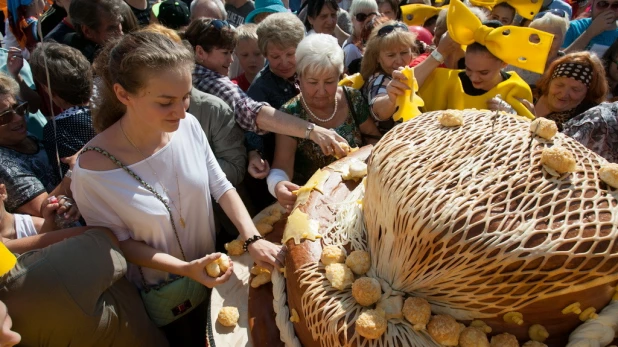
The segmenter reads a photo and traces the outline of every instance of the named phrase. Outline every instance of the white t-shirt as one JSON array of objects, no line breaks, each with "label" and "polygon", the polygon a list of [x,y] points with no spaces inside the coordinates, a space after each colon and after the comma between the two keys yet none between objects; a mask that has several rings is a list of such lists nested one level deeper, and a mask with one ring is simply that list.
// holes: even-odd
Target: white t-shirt
[{"label": "white t-shirt", "polygon": [[31,216],[29,215],[17,214],[13,214],[16,234],[16,238],[18,239],[36,235],[38,234]]},{"label": "white t-shirt", "polygon": [[[182,213],[187,227],[181,227],[179,213],[172,203],[168,202],[172,213],[181,244],[188,261],[195,260],[213,252],[215,248],[215,231],[211,195],[217,202],[224,193],[233,188],[217,162],[200,125],[194,116],[187,113],[186,118],[180,121],[179,128],[166,146],[145,160],[133,164],[128,167],[155,189],[161,195],[170,199],[180,208],[178,190],[179,185],[182,202]],[[181,259],[182,255],[171,224],[168,213],[163,203],[124,170],[94,171],[81,168],[78,160],[73,171],[71,190],[82,215],[89,226],[100,226],[110,228],[120,241],[131,239],[144,242],[154,248]],[[147,284],[157,284],[169,278],[167,273],[147,268],[142,268]],[[136,265],[129,264],[127,276],[132,283],[141,288],[143,282]],[[162,184],[168,189],[170,195],[167,196],[154,173],[153,168]]]}]

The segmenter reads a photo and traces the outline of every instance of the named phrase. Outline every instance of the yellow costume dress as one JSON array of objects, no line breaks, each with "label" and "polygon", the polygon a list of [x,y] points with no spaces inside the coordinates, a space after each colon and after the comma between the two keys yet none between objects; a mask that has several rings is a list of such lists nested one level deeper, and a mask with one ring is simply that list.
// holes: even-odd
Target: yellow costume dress
[{"label": "yellow costume dress", "polygon": [[533,119],[534,117],[531,113],[522,103],[519,99],[525,99],[532,102],[533,98],[529,85],[514,72],[501,72],[503,81],[490,90],[486,91],[474,88],[470,80],[465,73],[465,70],[454,70],[443,68],[437,68],[427,79],[419,91],[419,94],[425,103],[424,110],[428,112],[437,110],[456,109],[460,110],[473,108],[480,109],[488,109],[487,102],[498,94],[500,94],[503,100],[510,104],[518,114]]}]

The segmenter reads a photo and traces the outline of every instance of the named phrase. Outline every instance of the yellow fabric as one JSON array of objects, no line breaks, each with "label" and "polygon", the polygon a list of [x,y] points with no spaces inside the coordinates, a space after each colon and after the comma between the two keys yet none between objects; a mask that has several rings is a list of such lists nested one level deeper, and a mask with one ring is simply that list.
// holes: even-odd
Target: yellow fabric
[{"label": "yellow fabric", "polygon": [[511,6],[516,9],[517,14],[527,19],[532,20],[534,17],[540,10],[542,6],[543,2],[539,0],[540,1],[533,2],[533,0],[497,0],[499,1],[491,0],[470,0],[470,3],[475,6],[481,7],[485,7],[491,10],[497,3],[505,2]]},{"label": "yellow fabric", "polygon": [[532,20],[536,14],[540,11],[543,3],[543,1],[539,0],[535,2],[532,0],[498,0],[497,3],[504,2],[515,8],[517,13],[521,16],[527,19]]},{"label": "yellow fabric", "polygon": [[423,100],[417,95],[418,85],[416,78],[414,76],[414,69],[408,66],[404,68],[402,72],[407,79],[407,84],[410,89],[405,91],[404,95],[398,96],[396,102],[397,110],[393,116],[393,120],[398,121],[400,120],[407,121],[421,114],[419,107],[425,106]]},{"label": "yellow fabric", "polygon": [[360,90],[363,86],[365,82],[361,74],[359,73],[355,73],[357,74],[349,75],[345,74],[344,76],[338,83],[339,86],[346,86],[350,87],[354,89]]},{"label": "yellow fabric", "polygon": [[508,72],[510,78],[500,83],[495,87],[483,95],[476,96],[472,96],[465,93],[460,79],[458,75],[464,70],[454,70],[442,68],[437,68],[427,79],[420,89],[419,93],[425,104],[424,111],[431,111],[453,109],[460,110],[473,108],[480,109],[487,109],[487,102],[498,94],[502,95],[502,99],[511,105],[518,115],[524,116],[531,119],[535,119],[533,115],[522,103],[519,99],[524,99],[532,102],[533,98],[529,85],[514,72]]},{"label": "yellow fabric", "polygon": [[[483,25],[480,21],[461,0],[453,0],[448,8],[447,23],[449,34],[454,41],[462,45],[469,45],[475,42],[485,46],[492,54],[508,64],[541,74],[544,72],[547,58],[553,41],[553,35],[536,29],[513,26],[505,26],[494,29]],[[540,43],[532,43],[529,39],[535,33],[540,39]]]},{"label": "yellow fabric", "polygon": [[3,243],[0,243],[0,276],[2,276],[7,273],[15,266],[16,262],[16,258],[6,247]]},{"label": "yellow fabric", "polygon": [[[442,8],[428,5],[418,4],[412,4],[408,5],[404,5],[400,7],[402,15],[402,19],[405,24],[409,26],[423,26],[426,20],[434,16],[438,15]],[[410,20],[407,18],[411,16]]]}]

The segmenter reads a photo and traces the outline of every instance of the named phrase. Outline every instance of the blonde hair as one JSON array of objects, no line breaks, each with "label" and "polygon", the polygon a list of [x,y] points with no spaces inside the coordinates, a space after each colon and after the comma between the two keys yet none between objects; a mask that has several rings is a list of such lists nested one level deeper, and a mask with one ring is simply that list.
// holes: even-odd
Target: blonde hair
[{"label": "blonde hair", "polygon": [[568,19],[558,16],[552,13],[547,13],[542,17],[534,20],[530,23],[529,27],[544,31],[550,29],[558,28],[561,34],[563,39],[567,31],[570,23],[569,23]]},{"label": "blonde hair", "polygon": [[238,39],[238,43],[239,43],[244,40],[253,40],[257,41],[258,40],[257,29],[257,24],[253,23],[249,23],[241,25],[237,29]]},{"label": "blonde hair", "polygon": [[349,15],[353,17],[354,16],[359,13],[366,11],[378,12],[378,5],[376,1],[374,0],[354,0],[350,6],[349,11]]},{"label": "blonde hair", "polygon": [[398,21],[389,21],[373,29],[366,46],[361,64],[361,68],[360,72],[365,81],[366,81],[376,72],[380,69],[379,61],[379,56],[380,52],[391,48],[404,47],[408,47],[414,52],[418,51],[415,43],[416,35],[410,32],[395,28],[395,30],[383,36],[378,36],[379,29],[389,25],[395,25]]},{"label": "blonde hair", "polygon": [[263,55],[267,56],[267,47],[268,43],[272,43],[282,48],[288,48],[292,47],[296,48],[305,35],[305,29],[301,20],[295,15],[289,12],[282,13],[273,13],[257,25],[258,46]]},{"label": "blonde hair", "polygon": [[17,99],[19,92],[19,86],[17,82],[11,77],[7,74],[3,72],[0,72],[0,96],[10,96]]}]

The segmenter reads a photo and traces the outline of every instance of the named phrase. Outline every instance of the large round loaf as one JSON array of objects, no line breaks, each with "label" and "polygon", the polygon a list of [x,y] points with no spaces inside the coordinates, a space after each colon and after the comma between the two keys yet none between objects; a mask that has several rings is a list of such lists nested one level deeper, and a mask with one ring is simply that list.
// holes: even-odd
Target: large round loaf
[{"label": "large round loaf", "polygon": [[[612,298],[618,278],[618,245],[614,242],[618,232],[618,193],[600,180],[598,170],[606,161],[568,137],[558,134],[551,141],[530,135],[530,122],[510,116],[481,111],[464,111],[464,126],[447,128],[437,121],[438,112],[427,113],[396,127],[380,141],[371,154],[363,203],[364,228],[346,232],[350,235],[327,235],[334,230],[329,226],[342,216],[342,203],[356,185],[343,181],[335,166],[327,169],[332,175],[295,207],[306,213],[309,221],[317,221],[323,239],[298,243],[288,239],[287,276],[288,305],[301,315],[301,323],[294,326],[303,345],[426,346],[438,346],[425,330],[415,331],[405,319],[390,319],[385,335],[376,340],[365,340],[355,332],[354,323],[364,309],[353,300],[351,290],[339,291],[331,287],[319,262],[322,246],[343,241],[347,249],[367,249],[371,255],[370,277],[380,279],[385,296],[423,297],[429,301],[434,314],[447,314],[464,323],[481,318],[493,328],[492,334],[506,332],[516,335],[521,343],[528,340],[528,327],[541,323],[551,335],[546,343],[551,346],[565,346],[569,333],[582,322],[576,314],[562,314],[562,309],[577,301],[583,310],[592,306],[599,312]],[[564,147],[574,155],[577,167],[575,172],[554,177],[540,163],[542,150],[554,146]],[[511,312],[522,313],[523,325],[504,321],[504,315]]]}]

